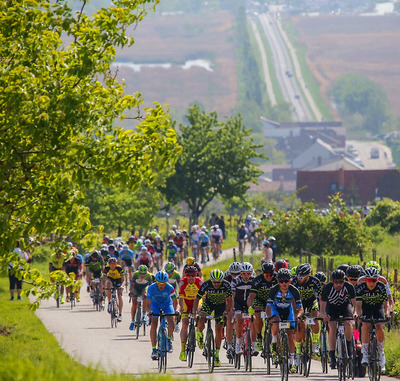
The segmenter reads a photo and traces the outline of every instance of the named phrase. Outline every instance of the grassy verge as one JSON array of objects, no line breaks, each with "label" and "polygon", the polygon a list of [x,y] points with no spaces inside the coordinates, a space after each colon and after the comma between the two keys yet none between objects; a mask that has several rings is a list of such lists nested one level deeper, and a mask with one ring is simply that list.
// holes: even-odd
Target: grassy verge
[{"label": "grassy verge", "polygon": [[[319,110],[323,116],[324,120],[331,120],[331,117],[329,109],[322,97],[320,91],[319,85],[317,81],[311,72],[308,66],[306,59],[307,49],[304,45],[300,45],[298,42],[298,33],[295,28],[294,24],[290,20],[282,19],[281,21],[283,29],[284,29],[296,52],[297,56],[300,66],[301,72],[303,79],[307,86]],[[299,89],[302,89],[301,85]],[[299,80],[296,78],[297,82]]]}]

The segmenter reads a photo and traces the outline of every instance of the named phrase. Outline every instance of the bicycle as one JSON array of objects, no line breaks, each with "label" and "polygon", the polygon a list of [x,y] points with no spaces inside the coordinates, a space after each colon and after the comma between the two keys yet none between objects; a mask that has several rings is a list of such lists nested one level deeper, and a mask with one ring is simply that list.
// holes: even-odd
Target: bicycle
[{"label": "bicycle", "polygon": [[167,331],[168,323],[166,317],[169,316],[176,316],[176,313],[171,314],[167,314],[161,309],[159,314],[152,314],[152,317],[160,317],[160,323],[157,334],[157,345],[158,367],[159,373],[166,373],[167,361],[167,354],[169,351],[167,339]]},{"label": "bicycle", "polygon": [[100,288],[99,285],[101,281],[101,280],[97,278],[92,280],[92,284],[96,285],[95,286],[93,293],[92,300],[94,308],[96,308],[97,311],[101,311],[104,310],[104,305],[102,300],[102,296],[100,292]]},{"label": "bicycle", "polygon": [[142,325],[143,327],[143,336],[147,335],[146,334],[146,324],[143,320],[143,315],[144,317],[143,310],[143,297],[138,295],[137,299],[137,303],[138,303],[136,312],[135,321],[136,335],[136,339],[138,339],[140,334],[140,329]]},{"label": "bicycle", "polygon": [[244,240],[242,239],[237,240],[239,241],[239,258],[241,263],[243,262],[244,250]]},{"label": "bicycle", "polygon": [[268,319],[266,318],[266,314],[263,310],[263,312],[261,312],[261,316],[265,321],[264,335],[263,342],[263,348],[261,353],[261,357],[264,359],[264,363],[266,363],[267,369],[267,375],[269,375],[271,371],[272,356],[271,349],[271,341],[272,337],[271,332],[271,326],[272,325],[268,324]]},{"label": "bicycle", "polygon": [[194,315],[191,313],[189,313],[189,320],[188,335],[186,344],[185,348],[187,363],[189,368],[192,368],[193,364],[194,355],[196,346],[196,332]]},{"label": "bicycle", "polygon": [[56,285],[56,289],[54,297],[55,297],[57,309],[58,308],[60,307],[60,297],[61,287],[59,283],[57,281]]},{"label": "bicycle", "polygon": [[116,328],[118,323],[118,319],[119,309],[117,293],[117,288],[113,287],[111,289],[111,298],[110,303],[109,310],[111,317],[111,328],[115,327]]},{"label": "bicycle", "polygon": [[361,316],[361,322],[366,322],[371,324],[371,327],[369,333],[368,359],[368,374],[370,381],[379,381],[381,374],[381,367],[379,364],[379,355],[377,338],[376,333],[376,323],[385,322],[389,319],[375,319],[372,317],[367,319]]},{"label": "bicycle", "polygon": [[352,320],[352,318],[344,318],[343,316],[339,316],[338,319],[331,319],[331,321],[335,321],[338,323],[337,326],[336,352],[337,353],[336,360],[337,358],[338,380],[340,381],[344,381],[348,378],[354,378],[354,363],[352,357],[349,362],[349,359],[344,331],[344,320]]},{"label": "bicycle", "polygon": [[203,263],[207,263],[208,260],[207,255],[207,248],[209,247],[205,246],[202,246],[204,247],[200,247],[202,260],[200,261]]},{"label": "bicycle", "polygon": [[[326,374],[328,373],[328,360],[329,356],[328,341],[327,329],[328,323],[323,321],[321,322],[320,341],[320,356],[321,360],[322,372]],[[320,320],[324,319],[318,318],[316,319]]]},{"label": "bicycle", "polygon": [[[305,338],[302,343],[301,352],[299,371],[299,373],[304,375],[305,377],[309,376],[311,366],[312,350],[312,338],[311,325],[315,324],[315,318],[305,315],[304,318],[306,326]],[[300,325],[298,325],[298,332],[300,329]]]},{"label": "bicycle", "polygon": [[253,254],[256,250],[257,246],[256,241],[256,237],[253,235],[252,234],[250,238],[251,250],[251,254]]},{"label": "bicycle", "polygon": [[214,369],[215,363],[215,342],[214,335],[211,324],[212,319],[214,319],[214,316],[208,315],[207,317],[206,315],[207,327],[205,340],[203,354],[206,358],[208,363],[208,367],[209,373],[212,373]]},{"label": "bicycle", "polygon": [[245,370],[251,372],[252,370],[252,356],[253,352],[251,336],[250,321],[253,321],[253,316],[247,313],[242,313],[242,317],[244,320],[244,339],[242,344],[243,348],[243,353],[245,366]]}]

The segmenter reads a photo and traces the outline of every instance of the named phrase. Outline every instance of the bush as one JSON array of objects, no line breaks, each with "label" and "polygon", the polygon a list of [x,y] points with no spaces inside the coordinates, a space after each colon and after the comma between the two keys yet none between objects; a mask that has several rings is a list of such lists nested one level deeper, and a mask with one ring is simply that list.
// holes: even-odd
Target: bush
[{"label": "bush", "polygon": [[50,260],[50,256],[54,253],[54,251],[50,246],[46,245],[41,245],[37,247],[36,247],[33,252],[32,257],[33,262],[38,262],[40,263],[45,262]]}]

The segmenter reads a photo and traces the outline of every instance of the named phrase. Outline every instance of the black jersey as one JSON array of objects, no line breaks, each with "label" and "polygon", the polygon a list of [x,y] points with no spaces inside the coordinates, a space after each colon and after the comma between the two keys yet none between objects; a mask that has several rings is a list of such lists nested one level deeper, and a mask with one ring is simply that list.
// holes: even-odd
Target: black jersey
[{"label": "black jersey", "polygon": [[160,242],[155,242],[153,243],[153,247],[156,253],[162,253],[164,249],[164,242],[162,241],[158,241]]},{"label": "black jersey", "polygon": [[270,288],[277,284],[277,282],[276,277],[272,277],[274,278],[269,282],[265,279],[264,274],[261,274],[254,278],[252,286],[250,290],[251,293],[256,293],[256,297],[266,302],[268,299]]},{"label": "black jersey", "polygon": [[309,302],[316,299],[321,293],[322,292],[321,287],[320,281],[315,277],[310,275],[308,281],[302,284],[301,285],[297,277],[294,277],[292,281],[292,285],[296,287],[299,290],[302,302]]},{"label": "black jersey", "polygon": [[356,287],[356,301],[363,301],[363,306],[367,305],[376,308],[381,308],[383,303],[388,300],[387,292],[386,287],[382,282],[377,282],[373,290],[368,289],[367,283],[363,282]]},{"label": "black jersey", "polygon": [[333,282],[329,282],[323,287],[321,296],[321,300],[326,302],[330,305],[341,307],[345,306],[352,302],[350,300],[356,297],[355,290],[354,286],[350,282],[345,281],[343,286],[340,291],[336,291],[334,288]]},{"label": "black jersey", "polygon": [[232,291],[235,292],[235,301],[242,302],[247,300],[254,278],[255,277],[250,277],[248,281],[246,283],[243,279],[242,276],[237,276],[231,283]]},{"label": "black jersey", "polygon": [[224,280],[221,285],[218,289],[214,288],[211,280],[207,280],[207,281],[203,283],[197,294],[197,298],[200,299],[205,295],[206,301],[212,304],[222,304],[226,303],[226,299],[232,297],[232,289],[230,283]]}]

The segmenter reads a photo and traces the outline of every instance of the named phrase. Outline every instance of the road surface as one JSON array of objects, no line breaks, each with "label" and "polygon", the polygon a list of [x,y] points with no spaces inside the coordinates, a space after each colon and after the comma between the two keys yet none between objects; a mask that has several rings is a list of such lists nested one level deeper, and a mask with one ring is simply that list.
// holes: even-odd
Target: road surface
[{"label": "road surface", "polygon": [[[348,140],[346,143],[346,148],[349,153],[349,147],[352,147],[356,152],[354,156],[356,157],[358,156],[362,163],[364,169],[370,170],[379,169],[383,169],[396,168],[396,166],[393,162],[390,148],[385,145],[384,144],[372,141],[364,141]],[[379,151],[379,158],[371,158],[371,149],[375,148]]]}]

